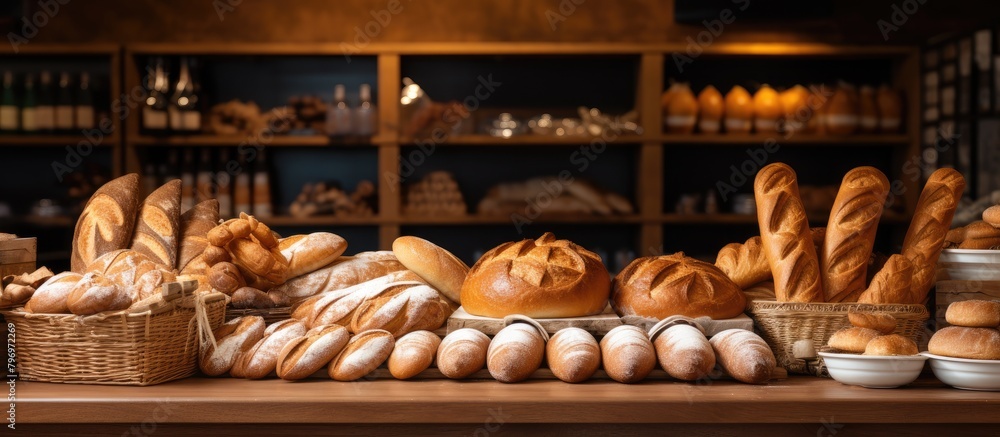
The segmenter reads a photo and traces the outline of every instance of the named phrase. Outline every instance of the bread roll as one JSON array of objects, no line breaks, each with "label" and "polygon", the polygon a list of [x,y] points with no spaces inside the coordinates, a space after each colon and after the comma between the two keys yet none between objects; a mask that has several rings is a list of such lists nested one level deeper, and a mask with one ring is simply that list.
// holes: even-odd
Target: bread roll
[{"label": "bread roll", "polygon": [[461,300],[464,309],[470,314],[487,317],[501,318],[511,314],[519,314],[535,318],[577,317],[598,314],[606,308],[610,289],[610,277],[598,255],[566,240],[557,240],[552,233],[546,233],[535,240],[525,240],[503,244],[485,253],[471,269],[462,287]]},{"label": "bread roll", "polygon": [[210,343],[203,344],[199,358],[199,366],[202,372],[208,376],[218,376],[230,371],[239,357],[247,351],[262,338],[265,330],[265,324],[262,317],[256,316],[247,316],[234,319],[222,325],[213,332],[217,346],[213,347]]},{"label": "bread roll", "polygon": [[80,280],[74,287],[67,298],[67,306],[72,314],[83,315],[89,315],[107,311],[114,311],[126,309],[132,304],[133,299],[124,288],[117,285],[110,279],[101,274],[93,272],[89,272],[84,274]]},{"label": "bread roll", "polygon": [[916,343],[912,340],[899,334],[891,334],[877,337],[871,340],[865,348],[864,355],[875,356],[906,356],[915,355],[919,353]]},{"label": "bread roll", "polygon": [[770,379],[772,372],[776,366],[776,360],[770,348],[764,340],[753,332],[739,329],[729,329],[716,334],[709,340],[715,352],[717,362],[724,371],[738,381],[751,384],[760,384],[765,383]]},{"label": "bread roll", "polygon": [[58,314],[69,313],[68,302],[68,297],[82,278],[81,274],[73,272],[63,272],[54,276],[40,286],[28,301],[25,306],[25,311],[31,313]]},{"label": "bread roll", "polygon": [[822,281],[825,292],[825,301],[831,303],[856,300],[865,289],[867,268],[885,201],[889,191],[889,181],[882,172],[873,167],[859,167],[850,171],[844,176],[826,227],[825,242],[821,251],[820,262]]},{"label": "bread roll", "polygon": [[946,311],[946,320],[949,324],[957,326],[970,327],[997,328],[1000,324],[1000,301],[972,300],[956,302],[949,305]]},{"label": "bread roll", "polygon": [[982,214],[982,219],[987,223],[996,228],[1000,228],[1000,205],[995,205],[986,209]]},{"label": "bread roll", "polygon": [[730,243],[723,247],[718,253],[715,265],[737,284],[739,288],[744,290],[758,283],[772,279],[771,271],[762,247],[761,239],[758,235],[750,238],[743,243]]},{"label": "bread roll", "polygon": [[892,255],[880,271],[876,274],[868,288],[857,299],[857,303],[874,304],[903,304],[912,303],[911,284],[914,272],[914,267],[911,262],[901,255]]},{"label": "bread roll", "polygon": [[716,357],[712,346],[702,331],[694,326],[683,324],[675,324],[656,336],[653,342],[660,366],[673,378],[686,381],[693,381],[706,378],[715,366],[716,362]]},{"label": "bread roll", "polygon": [[306,235],[296,235],[279,240],[278,249],[288,262],[288,278],[294,278],[315,271],[333,262],[347,250],[347,242],[341,236],[326,232],[317,232]]},{"label": "bread roll", "polygon": [[653,345],[645,333],[640,328],[629,325],[623,325],[614,328],[605,335],[600,344],[604,368],[609,377],[620,383],[633,383],[641,381],[651,372],[656,365],[656,353]]},{"label": "bread roll", "polygon": [[816,249],[812,243],[808,223],[808,219],[799,197],[796,173],[787,164],[775,163],[765,167],[757,174],[754,186],[762,244],[773,275],[777,300],[781,302],[823,302],[824,295]]},{"label": "bread roll", "polygon": [[997,228],[984,221],[977,221],[966,226],[964,232],[964,240],[959,244],[958,248],[963,249],[977,249],[981,250],[990,249],[994,249],[1000,247],[1000,229]]},{"label": "bread roll", "polygon": [[710,317],[714,319],[726,319],[735,317],[742,313],[746,306],[746,300],[739,286],[714,265],[685,256],[682,252],[666,256],[637,258],[615,277],[611,299],[612,306],[619,315],[636,315],[661,319],[674,315],[683,315],[689,317]]},{"label": "bread roll", "polygon": [[108,253],[100,257],[87,267],[87,271],[102,274],[119,286],[135,302],[140,301],[161,293],[162,284],[176,281],[176,276],[172,270],[166,270],[164,266],[138,251],[130,250],[121,250]]},{"label": "bread roll", "polygon": [[332,361],[345,347],[348,343],[350,336],[346,328],[338,325],[326,325],[324,326],[317,326],[307,331],[305,335],[290,341],[280,350],[276,364],[277,375],[283,380],[299,380],[309,377]]},{"label": "bread roll", "polygon": [[897,325],[897,321],[895,317],[888,313],[866,312],[859,312],[851,309],[848,313],[849,322],[855,327],[871,329],[885,335],[893,333]]},{"label": "bread roll", "polygon": [[131,245],[132,249],[149,257],[155,262],[169,269],[177,268],[178,250],[178,240],[181,234],[180,223],[180,212],[181,182],[178,178],[165,184],[151,193],[140,206]]},{"label": "bread roll", "polygon": [[727,94],[725,98],[725,128],[727,133],[749,133],[752,127],[753,113],[752,98],[748,91],[744,88],[737,85],[732,88]]},{"label": "bread roll", "polygon": [[591,334],[581,328],[569,327],[560,330],[553,335],[546,344],[546,360],[550,369],[557,378],[568,383],[577,383],[587,380],[597,371],[601,363],[601,352],[599,344]]},{"label": "bread roll", "polygon": [[391,333],[397,338],[414,331],[423,330],[433,330],[442,326],[453,311],[449,303],[437,290],[425,285],[415,285],[401,289],[398,293],[389,293],[361,302],[354,312],[350,322],[350,332],[356,333],[374,329],[382,329]]},{"label": "bread roll", "polygon": [[393,252],[401,264],[418,275],[453,302],[461,303],[460,299],[461,287],[469,271],[469,267],[450,252],[426,240],[416,237],[404,236],[396,239],[392,244]]},{"label": "bread roll", "polygon": [[247,285],[245,280],[235,264],[228,262],[221,262],[212,266],[207,273],[207,280],[214,290],[231,295],[237,290]]},{"label": "bread roll", "polygon": [[958,358],[986,360],[1000,360],[1000,331],[992,328],[979,328],[952,326],[937,331],[932,337],[928,346],[928,351],[933,354],[943,356]]},{"label": "bread roll", "polygon": [[714,134],[721,132],[722,122],[724,111],[724,103],[722,94],[713,85],[706,86],[699,94],[697,102],[699,110],[699,117],[698,128],[701,132]]},{"label": "bread roll", "polygon": [[275,371],[279,355],[285,346],[293,341],[306,335],[307,330],[304,324],[294,319],[287,319],[272,324],[265,329],[263,337],[246,352],[241,355],[234,365],[230,372],[233,377],[252,379],[261,379]]},{"label": "bread roll", "polygon": [[898,133],[900,129],[902,118],[902,102],[899,93],[893,90],[886,85],[883,85],[879,87],[876,101],[879,115],[879,127],[881,132],[886,133]]},{"label": "bread roll", "polygon": [[663,108],[665,116],[664,122],[667,133],[674,133],[689,134],[693,132],[697,117],[698,109],[698,104],[696,99],[688,84],[684,83],[673,83],[665,93],[662,100]]},{"label": "bread roll", "polygon": [[518,382],[526,379],[540,367],[545,354],[545,340],[534,326],[524,323],[514,323],[500,330],[494,337],[489,346],[487,353],[487,366],[491,375],[498,381],[506,383]]},{"label": "bread roll", "polygon": [[219,202],[215,199],[209,199],[199,203],[180,216],[180,234],[176,267],[181,274],[190,275],[204,275],[210,265],[206,260],[204,253],[210,246],[207,239],[207,233],[219,223]]},{"label": "bread roll", "polygon": [[139,174],[132,173],[115,179],[105,184],[92,195],[76,224],[72,243],[71,268],[73,272],[82,273],[86,266],[105,253],[127,248],[131,242],[139,201]]},{"label": "bread roll", "polygon": [[825,109],[825,119],[824,126],[827,133],[835,135],[845,135],[854,133],[858,129],[859,121],[858,113],[859,109],[857,91],[852,85],[841,82],[837,87],[834,93],[830,98]]},{"label": "bread roll", "polygon": [[577,179],[571,183],[563,184],[564,188],[568,194],[583,201],[590,209],[602,215],[610,215],[614,210],[610,204],[606,200],[603,192],[600,188],[585,180]]},{"label": "bread roll", "polygon": [[269,293],[276,302],[294,303],[323,292],[344,289],[385,275],[389,273],[406,269],[389,251],[390,258],[379,255],[365,255],[359,254],[353,259],[333,263],[311,273],[288,280],[283,284],[272,288]]},{"label": "bread roll", "polygon": [[390,297],[403,293],[406,289],[423,284],[410,278],[419,278],[410,271],[400,271],[347,288],[331,292],[325,292],[305,300],[293,310],[292,317],[302,320],[309,326],[315,326],[329,324],[338,324],[346,327],[350,327],[355,314],[361,305],[367,301],[383,297]]},{"label": "bread roll", "polygon": [[370,330],[359,333],[352,338],[329,366],[329,376],[333,379],[339,381],[354,381],[367,375],[380,366],[392,353],[395,341],[391,333],[383,330]]},{"label": "bread roll", "polygon": [[772,133],[776,132],[778,119],[782,116],[783,110],[778,94],[773,88],[765,84],[756,92],[753,98],[754,122],[754,129],[759,133]]},{"label": "bread roll", "polygon": [[438,349],[436,359],[437,366],[443,375],[452,379],[463,379],[482,369],[485,366],[491,339],[481,332],[470,328],[462,328],[448,334],[442,341]]},{"label": "bread roll", "polygon": [[798,133],[806,131],[807,123],[812,116],[813,108],[809,108],[809,101],[810,93],[806,88],[801,85],[795,85],[780,94],[779,98],[782,104],[783,113],[785,118],[784,127],[783,131],[787,132]]},{"label": "bread roll", "polygon": [[394,378],[402,380],[412,378],[429,367],[432,363],[442,339],[430,331],[421,330],[409,333],[396,340],[394,348],[388,359],[388,368],[390,373]]},{"label": "bread roll", "polygon": [[828,341],[828,346],[841,351],[849,353],[864,353],[869,342],[880,335],[879,332],[871,329],[858,327],[848,327],[840,330],[832,334]]},{"label": "bread roll", "polygon": [[235,308],[244,309],[248,309],[252,308],[257,309],[273,308],[275,305],[268,295],[262,291],[252,287],[241,287],[232,293],[231,305]]},{"label": "bread roll", "polygon": [[965,187],[965,181],[961,174],[954,169],[942,168],[932,173],[920,195],[914,214],[903,242],[902,253],[913,265],[914,269],[911,290],[911,299],[909,303],[923,303],[933,285],[936,272],[936,265],[954,214]]}]

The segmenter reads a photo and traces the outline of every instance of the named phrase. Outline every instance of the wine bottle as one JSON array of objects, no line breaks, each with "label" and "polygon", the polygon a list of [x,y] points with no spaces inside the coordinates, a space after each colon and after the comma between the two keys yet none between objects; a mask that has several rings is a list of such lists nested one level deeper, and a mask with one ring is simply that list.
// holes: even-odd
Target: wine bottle
[{"label": "wine bottle", "polygon": [[95,123],[95,115],[92,92],[90,86],[90,74],[83,71],[80,75],[80,82],[77,91],[77,96],[75,104],[76,130],[93,129]]},{"label": "wine bottle", "polygon": [[30,74],[25,77],[24,97],[21,107],[21,130],[25,133],[34,133],[38,131],[37,120],[37,98],[35,86],[35,77]]},{"label": "wine bottle", "polygon": [[170,126],[172,130],[181,133],[192,133],[200,131],[201,125],[201,115],[198,109],[198,98],[193,77],[190,71],[190,65],[194,59],[181,58],[179,74],[170,103],[169,110]]},{"label": "wine bottle", "polygon": [[144,130],[148,133],[153,134],[162,134],[166,132],[167,126],[167,91],[169,87],[167,74],[164,68],[164,60],[160,56],[153,59],[153,67],[151,72],[147,76],[147,97],[143,109],[142,125]]},{"label": "wine bottle", "polygon": [[218,171],[216,174],[216,194],[219,205],[220,217],[225,218],[233,217],[232,205],[232,175],[228,172],[229,162],[230,162],[228,149],[223,148],[220,153]]},{"label": "wine bottle", "polygon": [[15,133],[19,128],[19,109],[15,99],[14,78],[12,71],[5,71],[3,74],[2,96],[0,96],[0,132],[7,133]]},{"label": "wine bottle", "polygon": [[339,84],[335,86],[333,101],[332,105],[328,109],[326,126],[327,134],[331,136],[338,136],[349,135],[353,130],[351,120],[351,111],[346,102],[345,97],[345,88],[343,84]]},{"label": "wine bottle", "polygon": [[194,206],[195,194],[195,177],[193,171],[194,166],[193,159],[193,150],[189,148],[184,150],[183,166],[181,176],[182,189],[181,192],[181,211],[182,213]]},{"label": "wine bottle", "polygon": [[260,150],[256,164],[253,180],[253,214],[260,218],[267,218],[272,216],[269,176],[264,151]]},{"label": "wine bottle", "polygon": [[74,127],[74,108],[72,100],[72,94],[69,73],[64,71],[60,75],[55,107],[55,129],[60,132],[65,133],[71,133]]},{"label": "wine bottle", "polygon": [[355,134],[364,137],[371,137],[375,132],[377,124],[377,109],[371,100],[371,89],[369,84],[362,84],[360,88],[360,104],[355,110],[354,118]]},{"label": "wine bottle", "polygon": [[210,150],[204,147],[201,151],[201,156],[199,164],[200,168],[197,177],[197,202],[200,202],[214,198],[212,179],[213,175]]},{"label": "wine bottle", "polygon": [[54,99],[51,78],[51,73],[48,71],[42,71],[40,75],[40,80],[38,94],[38,104],[35,112],[37,131],[47,133],[52,132],[55,126]]}]

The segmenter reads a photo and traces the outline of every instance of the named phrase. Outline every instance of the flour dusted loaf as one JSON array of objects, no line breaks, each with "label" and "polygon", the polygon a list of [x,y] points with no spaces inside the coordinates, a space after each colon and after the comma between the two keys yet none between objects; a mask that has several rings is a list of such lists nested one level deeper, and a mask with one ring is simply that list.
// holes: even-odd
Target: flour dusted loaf
[{"label": "flour dusted loaf", "polygon": [[776,366],[776,359],[767,343],[759,336],[753,332],[739,329],[730,329],[716,334],[709,340],[715,351],[717,362],[724,371],[738,381],[751,384],[760,384],[765,383],[770,379],[772,372]]},{"label": "flour dusted loaf", "polygon": [[462,328],[450,333],[442,340],[437,352],[436,361],[439,371],[445,376],[452,379],[463,379],[482,369],[486,363],[488,350],[491,342],[490,338],[481,332],[471,328]]},{"label": "flour dusted loaf", "polygon": [[139,176],[133,173],[115,179],[105,184],[95,192],[87,203],[75,226],[71,255],[71,271],[82,273],[87,266],[103,254],[116,250],[128,248],[132,238],[139,202]]}]

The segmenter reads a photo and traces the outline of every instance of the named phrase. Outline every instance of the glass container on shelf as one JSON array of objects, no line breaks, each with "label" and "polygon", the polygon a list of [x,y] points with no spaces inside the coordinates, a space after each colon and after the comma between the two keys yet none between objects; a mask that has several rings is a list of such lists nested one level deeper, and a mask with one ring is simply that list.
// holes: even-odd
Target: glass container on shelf
[{"label": "glass container on shelf", "polygon": [[328,136],[339,136],[350,135],[353,131],[351,110],[346,102],[345,93],[345,87],[342,83],[335,86],[333,102],[327,113],[326,128]]},{"label": "glass container on shelf", "polygon": [[38,102],[34,75],[28,74],[25,79],[24,96],[20,110],[21,120],[21,130],[26,133],[34,133],[38,131],[37,118],[37,104]]},{"label": "glass container on shelf", "polygon": [[65,133],[71,133],[74,128],[74,108],[72,95],[70,74],[64,71],[60,73],[58,88],[55,107],[55,129],[60,132]]},{"label": "glass container on shelf", "polygon": [[89,73],[85,72],[80,74],[80,81],[75,104],[75,122],[77,130],[88,129],[92,129],[95,124],[95,113]]},{"label": "glass container on shelf", "polygon": [[378,121],[377,109],[371,98],[371,88],[369,84],[362,84],[360,88],[360,104],[355,110],[354,120],[355,126],[355,133],[360,136],[365,137],[369,137],[373,135],[377,128],[377,119]]},{"label": "glass container on shelf", "polygon": [[16,132],[19,128],[19,108],[15,99],[14,80],[14,74],[10,71],[5,71],[3,75],[2,96],[0,96],[0,132],[7,133],[11,133]]},{"label": "glass container on shelf", "polygon": [[169,86],[168,77],[165,68],[163,57],[156,57],[151,61],[153,65],[147,72],[146,83],[147,95],[142,112],[142,126],[144,131],[153,134],[160,134],[165,133],[168,126],[167,119],[168,94]]},{"label": "glass container on shelf", "polygon": [[41,71],[38,93],[38,104],[35,112],[37,131],[46,133],[54,131],[55,126],[55,119],[54,98],[50,71]]},{"label": "glass container on shelf", "polygon": [[178,133],[198,133],[201,129],[201,116],[199,108],[199,102],[194,77],[191,72],[191,66],[194,62],[193,58],[181,58],[178,79],[175,85],[168,109],[170,129]]},{"label": "glass container on shelf", "polygon": [[262,149],[258,155],[253,180],[253,214],[260,218],[267,218],[272,216],[272,213],[269,177],[265,155]]}]

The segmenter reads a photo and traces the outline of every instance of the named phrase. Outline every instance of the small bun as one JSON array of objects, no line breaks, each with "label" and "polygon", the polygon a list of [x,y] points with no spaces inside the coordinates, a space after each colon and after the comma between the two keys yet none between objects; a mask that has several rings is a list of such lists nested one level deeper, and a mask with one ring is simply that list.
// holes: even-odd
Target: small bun
[{"label": "small bun", "polygon": [[882,334],[891,334],[895,330],[897,323],[895,317],[888,313],[866,312],[861,312],[849,311],[848,318],[851,324],[855,327],[872,329]]},{"label": "small bun", "polygon": [[633,383],[638,382],[645,378],[656,367],[657,359],[655,349],[647,334],[637,327],[629,325],[623,325],[612,329],[607,333],[600,343],[604,368],[609,377],[620,383]]},{"label": "small bun", "polygon": [[864,353],[869,342],[880,335],[879,332],[869,328],[851,327],[842,329],[834,333],[829,339],[828,344],[831,347],[849,353]]},{"label": "small bun", "polygon": [[877,356],[904,356],[915,355],[919,353],[916,343],[912,340],[899,334],[890,334],[877,337],[869,342],[864,352],[864,355]]},{"label": "small bun", "polygon": [[974,300],[955,302],[949,305],[946,312],[946,320],[949,324],[957,326],[968,327],[997,328],[1000,324],[1000,301]]},{"label": "small bun", "polygon": [[1000,228],[1000,205],[995,205],[988,208],[983,212],[982,217],[983,221],[993,226],[993,227]]},{"label": "small bun", "polygon": [[452,379],[463,379],[482,369],[486,363],[487,353],[491,342],[489,337],[480,331],[470,328],[462,328],[448,334],[439,345],[436,359],[438,370],[445,376]]},{"label": "small bun", "polygon": [[546,346],[546,356],[549,368],[557,378],[565,382],[572,383],[582,382],[590,378],[601,365],[601,354],[600,347],[595,338],[588,332],[580,328],[571,327],[562,329],[552,336]]},{"label": "small bun", "polygon": [[932,354],[957,358],[992,360],[1000,360],[1000,330],[988,328],[976,328],[952,326],[941,329],[935,333],[929,342],[928,349]]},{"label": "small bun", "polygon": [[517,382],[526,379],[539,368],[543,360],[545,352],[545,340],[534,326],[523,323],[515,323],[504,328],[495,335],[488,349],[487,358],[487,366],[492,376],[498,381],[508,383]]},{"label": "small bun", "polygon": [[388,359],[388,368],[392,376],[401,380],[412,378],[429,367],[433,361],[441,341],[440,337],[430,331],[423,330],[412,332],[402,336],[396,341],[392,352]]}]

